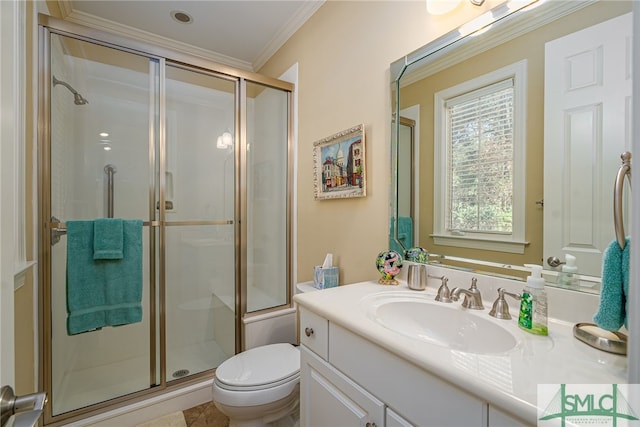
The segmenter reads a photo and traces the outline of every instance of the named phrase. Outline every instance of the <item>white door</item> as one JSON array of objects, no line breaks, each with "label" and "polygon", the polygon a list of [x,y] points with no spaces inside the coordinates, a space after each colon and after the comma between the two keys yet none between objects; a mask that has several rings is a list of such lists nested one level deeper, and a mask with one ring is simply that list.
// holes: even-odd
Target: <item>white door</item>
[{"label": "white door", "polygon": [[631,121],[631,14],[629,13],[547,43],[545,57],[544,208],[544,260],[553,255],[563,260],[567,253],[576,256],[579,274],[601,276],[602,252],[615,237],[613,221],[613,189],[616,173],[620,165],[620,154],[630,149]]}]

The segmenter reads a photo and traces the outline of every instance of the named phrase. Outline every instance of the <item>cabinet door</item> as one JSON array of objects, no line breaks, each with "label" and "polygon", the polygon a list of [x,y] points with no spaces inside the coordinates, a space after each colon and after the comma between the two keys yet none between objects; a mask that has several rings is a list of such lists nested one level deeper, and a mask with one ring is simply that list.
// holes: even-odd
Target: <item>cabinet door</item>
[{"label": "cabinet door", "polygon": [[303,345],[301,351],[300,427],[368,426],[367,427],[384,426],[384,404],[366,391],[329,365]]}]

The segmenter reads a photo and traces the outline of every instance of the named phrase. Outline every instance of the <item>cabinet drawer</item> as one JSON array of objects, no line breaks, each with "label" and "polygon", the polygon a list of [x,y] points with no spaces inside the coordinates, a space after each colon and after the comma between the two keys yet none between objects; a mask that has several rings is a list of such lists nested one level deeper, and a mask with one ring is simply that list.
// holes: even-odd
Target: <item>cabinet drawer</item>
[{"label": "cabinet drawer", "polygon": [[325,319],[299,306],[300,343],[308,348],[325,360],[328,360],[328,320]]}]

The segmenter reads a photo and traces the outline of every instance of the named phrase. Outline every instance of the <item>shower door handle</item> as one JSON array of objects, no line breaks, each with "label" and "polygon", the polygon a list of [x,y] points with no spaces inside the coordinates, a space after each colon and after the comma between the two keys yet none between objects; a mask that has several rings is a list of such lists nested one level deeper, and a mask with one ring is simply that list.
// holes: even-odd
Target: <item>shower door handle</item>
[{"label": "shower door handle", "polygon": [[50,220],[51,224],[57,224],[52,227],[50,224],[50,242],[51,246],[57,244],[60,240],[62,236],[66,234],[66,228],[63,228],[58,225],[56,225],[62,223],[59,219],[54,216],[52,216]]},{"label": "shower door handle", "polygon": [[[165,203],[165,210],[172,210],[174,205],[173,206],[173,202],[169,200],[166,200]],[[160,208],[160,204],[159,200],[156,204],[156,209],[159,210]]]}]

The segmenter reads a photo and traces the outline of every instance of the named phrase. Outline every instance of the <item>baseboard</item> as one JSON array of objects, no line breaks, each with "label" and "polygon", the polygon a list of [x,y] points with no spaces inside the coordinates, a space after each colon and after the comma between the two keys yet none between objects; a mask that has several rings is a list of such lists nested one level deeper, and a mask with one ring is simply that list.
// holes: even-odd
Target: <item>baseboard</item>
[{"label": "baseboard", "polygon": [[133,427],[141,423],[152,420],[177,411],[181,411],[212,401],[212,384],[210,379],[199,383],[190,385],[174,391],[123,407],[88,418],[68,424],[65,426],[76,427],[83,427],[87,426],[98,427]]}]

